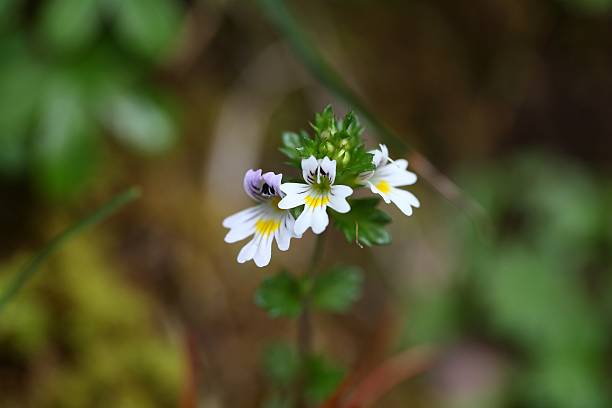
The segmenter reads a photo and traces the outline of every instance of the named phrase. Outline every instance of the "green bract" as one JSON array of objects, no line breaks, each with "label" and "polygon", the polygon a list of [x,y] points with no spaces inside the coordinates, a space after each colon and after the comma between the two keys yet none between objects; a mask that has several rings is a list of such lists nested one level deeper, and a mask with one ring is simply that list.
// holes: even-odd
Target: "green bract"
[{"label": "green bract", "polygon": [[363,128],[355,115],[351,112],[345,115],[343,119],[337,119],[331,106],[327,106],[321,113],[316,113],[314,121],[311,125],[314,132],[313,137],[303,130],[299,133],[287,132],[282,136],[283,145],[280,149],[289,159],[291,164],[301,169],[301,160],[313,156],[320,160],[326,156],[335,161],[337,174],[335,183],[351,186],[359,186],[359,176],[364,173],[373,170],[372,154],[367,152],[362,141]]}]

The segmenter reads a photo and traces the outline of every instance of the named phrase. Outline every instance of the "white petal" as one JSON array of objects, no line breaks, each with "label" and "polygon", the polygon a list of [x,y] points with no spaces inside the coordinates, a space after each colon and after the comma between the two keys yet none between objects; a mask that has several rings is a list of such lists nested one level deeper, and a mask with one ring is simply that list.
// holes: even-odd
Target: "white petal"
[{"label": "white petal", "polygon": [[319,164],[317,160],[314,156],[311,156],[307,159],[302,159],[301,164],[303,175],[304,180],[309,184],[316,182],[317,172]]},{"label": "white petal", "polygon": [[305,192],[296,194],[288,194],[278,203],[278,207],[285,210],[293,208],[305,204],[305,199],[310,189]]},{"label": "white petal", "polygon": [[255,255],[257,251],[259,243],[261,240],[261,235],[257,235],[242,248],[238,255],[237,260],[240,263],[244,263],[252,259]]},{"label": "white petal", "polygon": [[313,214],[312,210],[306,207],[305,207],[303,211],[295,222],[294,227],[294,231],[296,235],[301,236],[311,225]]},{"label": "white petal", "polygon": [[334,210],[340,213],[346,213],[350,211],[350,206],[345,197],[341,196],[337,196],[332,193],[329,197],[330,202],[329,200],[328,206]]},{"label": "white petal", "polygon": [[279,250],[284,251],[288,250],[290,245],[290,241],[294,234],[294,224],[295,222],[291,214],[287,213],[282,219],[280,228],[275,232],[275,237]]},{"label": "white petal", "polygon": [[412,207],[418,208],[420,205],[420,203],[416,196],[410,192],[396,188],[392,188],[389,194],[391,200],[405,215],[410,216],[412,213]]},{"label": "white petal", "polygon": [[311,188],[308,184],[300,183],[284,183],[282,184],[281,185],[281,191],[289,195],[294,194],[298,194],[306,192]]},{"label": "white petal", "polygon": [[387,194],[386,194],[381,191],[370,181],[368,181],[368,184],[372,193],[377,194],[381,196],[385,202],[385,203],[389,204],[391,201]]},{"label": "white petal", "polygon": [[327,176],[332,184],[334,183],[336,174],[336,161],[334,160],[330,160],[326,155],[320,162],[320,169],[327,174]]},{"label": "white petal", "polygon": [[347,186],[343,185],[336,185],[331,187],[331,194],[337,196],[342,197],[344,198],[349,196],[353,193],[353,189]]},{"label": "white petal", "polygon": [[226,235],[224,239],[225,243],[234,243],[242,240],[253,234],[255,231],[255,226],[257,218],[252,221],[246,223],[240,224],[235,225]]},{"label": "white petal", "polygon": [[385,164],[388,160],[388,150],[386,146],[387,145],[381,144],[379,145],[380,149],[376,149],[369,152],[369,153],[373,154],[373,159],[372,161],[375,166],[378,167]]},{"label": "white petal", "polygon": [[241,211],[225,218],[222,225],[226,228],[232,228],[237,225],[242,224],[251,220],[258,217],[260,213],[264,210],[261,204]]},{"label": "white petal", "polygon": [[258,246],[257,251],[253,259],[255,263],[258,267],[263,267],[269,264],[271,259],[272,243],[275,234],[269,234],[261,239],[260,243]]},{"label": "white petal", "polygon": [[391,162],[394,164],[398,167],[404,170],[406,170],[408,166],[408,161],[404,159],[398,159]]},{"label": "white petal", "polygon": [[312,229],[315,234],[320,234],[325,230],[329,223],[329,218],[326,210],[326,206],[321,206],[313,209],[312,224]]},{"label": "white petal", "polygon": [[[376,171],[372,179],[377,180],[383,179],[392,186],[403,186],[410,185],[414,184],[417,180],[417,176],[416,174],[406,170],[399,165],[397,165],[398,161],[396,161],[385,166]],[[401,160],[404,162],[406,160]]]}]

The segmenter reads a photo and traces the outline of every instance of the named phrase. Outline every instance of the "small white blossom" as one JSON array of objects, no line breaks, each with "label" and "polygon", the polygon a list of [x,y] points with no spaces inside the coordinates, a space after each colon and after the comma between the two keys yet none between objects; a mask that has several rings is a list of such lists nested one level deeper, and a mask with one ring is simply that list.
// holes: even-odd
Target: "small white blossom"
[{"label": "small white blossom", "polygon": [[417,180],[416,174],[407,170],[408,163],[405,159],[393,160],[389,158],[387,146],[381,144],[379,150],[373,150],[369,152],[373,155],[373,163],[376,167],[375,171],[365,174],[363,178],[365,183],[369,186],[372,192],[380,195],[387,204],[393,202],[405,215],[410,216],[413,212],[412,207],[418,208],[420,203],[416,196],[410,192],[397,188],[414,184]]},{"label": "small white blossom", "polygon": [[248,170],[244,179],[244,189],[249,196],[260,203],[256,206],[246,209],[224,219],[223,226],[230,229],[225,238],[225,242],[232,243],[242,240],[252,235],[254,236],[240,251],[237,258],[238,263],[243,263],[253,259],[257,267],[263,267],[269,264],[271,257],[272,241],[276,240],[279,250],[284,251],[289,249],[291,237],[299,237],[294,232],[294,218],[289,211],[278,208],[278,204],[283,195],[280,189],[282,175],[269,172],[262,175],[262,170]]},{"label": "small white blossom", "polygon": [[303,175],[306,184],[300,183],[285,183],[281,185],[281,189],[286,195],[278,204],[280,209],[289,209],[304,205],[304,209],[295,223],[295,233],[301,235],[310,227],[315,234],[323,233],[330,221],[327,212],[327,206],[338,212],[345,213],[351,210],[346,198],[354,192],[350,187],[343,185],[334,185],[336,173],[336,161],[327,157],[317,160],[313,155],[307,159],[303,159],[301,163]]}]

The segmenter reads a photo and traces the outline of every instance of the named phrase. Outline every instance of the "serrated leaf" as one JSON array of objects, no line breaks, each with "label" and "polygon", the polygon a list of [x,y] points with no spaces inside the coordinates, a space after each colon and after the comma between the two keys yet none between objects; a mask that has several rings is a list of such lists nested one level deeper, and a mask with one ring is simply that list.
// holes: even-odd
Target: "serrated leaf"
[{"label": "serrated leaf", "polygon": [[267,376],[274,385],[281,387],[289,387],[297,377],[300,369],[300,361],[298,353],[293,346],[285,343],[278,343],[270,346],[265,350],[263,358],[263,367]]},{"label": "serrated leaf", "polygon": [[351,243],[356,241],[358,234],[358,239],[360,243],[367,246],[378,245],[385,245],[391,243],[391,236],[384,226],[390,222],[391,218],[384,212],[376,207],[381,200],[372,196],[372,198],[356,199],[348,199],[352,211],[345,214],[334,212],[331,213],[334,223],[344,234],[347,241]]},{"label": "serrated leaf", "polygon": [[323,310],[335,312],[346,312],[360,296],[363,279],[362,271],[358,267],[342,266],[338,266],[327,271],[316,278],[313,289],[312,296],[313,302],[316,307]]},{"label": "serrated leaf", "polygon": [[298,166],[300,165],[300,160],[305,157],[304,155],[308,153],[306,146],[309,138],[307,134],[303,133],[285,132],[282,136],[282,146],[279,150],[287,156],[292,164]]},{"label": "serrated leaf", "polygon": [[335,364],[320,356],[313,356],[308,359],[306,367],[307,380],[306,387],[306,394],[308,399],[314,403],[319,403],[329,397],[339,385],[344,376],[344,370]]},{"label": "serrated leaf", "polygon": [[300,282],[286,271],[283,271],[278,274],[265,279],[257,290],[255,297],[255,303],[266,311],[270,317],[274,318],[283,316],[292,318],[297,316],[301,313],[302,307],[302,291]]}]

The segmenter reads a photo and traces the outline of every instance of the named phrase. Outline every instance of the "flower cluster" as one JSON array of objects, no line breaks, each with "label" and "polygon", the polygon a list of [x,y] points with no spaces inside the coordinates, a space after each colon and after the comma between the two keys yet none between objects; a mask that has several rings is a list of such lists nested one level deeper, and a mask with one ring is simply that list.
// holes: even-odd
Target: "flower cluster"
[{"label": "flower cluster", "polygon": [[[293,165],[302,169],[303,182],[282,182],[283,175],[259,170],[248,170],[244,179],[244,191],[258,204],[226,218],[222,225],[229,229],[224,241],[231,243],[253,237],[239,252],[237,259],[240,264],[252,260],[260,267],[267,266],[271,258],[272,244],[275,240],[280,251],[288,250],[291,238],[299,238],[310,228],[314,234],[321,234],[329,225],[330,216],[351,213],[351,206],[359,200],[346,200],[354,193],[354,189],[368,187],[372,193],[379,195],[387,203],[393,203],[406,215],[411,216],[413,207],[419,208],[420,204],[414,193],[398,188],[416,183],[417,175],[407,170],[408,162],[402,159],[390,160],[387,147],[381,144],[378,149],[368,151],[364,148],[361,136],[363,129],[351,112],[340,121],[335,118],[329,106],[322,113],[317,115],[313,127],[315,134],[313,138],[304,132],[300,134],[288,133],[284,135],[282,151],[287,155]],[[352,222],[357,230],[360,220],[356,215]],[[341,222],[338,218],[337,226],[346,226],[346,222]],[[369,225],[364,218],[363,225]],[[334,211],[328,213],[328,208]]]}]

